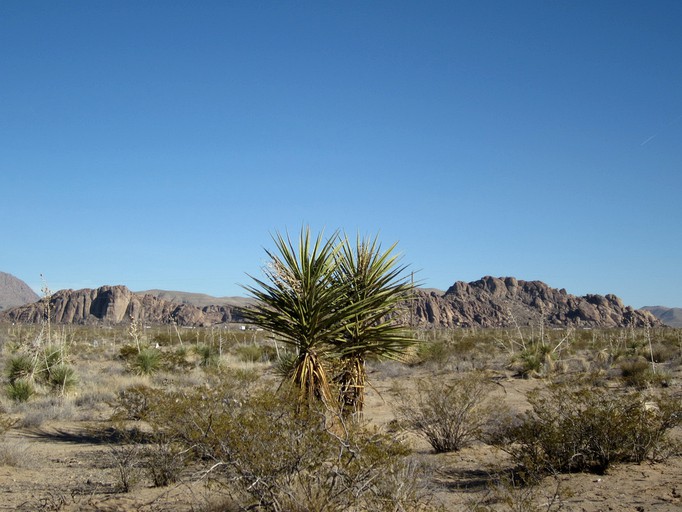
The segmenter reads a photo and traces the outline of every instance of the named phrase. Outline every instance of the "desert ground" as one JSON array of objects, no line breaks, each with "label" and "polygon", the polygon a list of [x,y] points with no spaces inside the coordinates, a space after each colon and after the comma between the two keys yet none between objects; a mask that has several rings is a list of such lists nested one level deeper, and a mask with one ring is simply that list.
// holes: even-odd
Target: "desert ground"
[{"label": "desert ground", "polygon": [[[155,328],[51,327],[48,340],[44,327],[3,325],[0,334],[5,391],[0,401],[2,416],[10,423],[0,442],[0,510],[185,511],[239,510],[241,504],[226,500],[226,491],[196,461],[178,469],[177,481],[157,487],[145,471],[135,441],[122,435],[126,428],[147,429],[144,419],[114,417],[121,392],[136,386],[158,389],[208,388],[232,371],[277,389],[279,381],[276,360],[284,346],[275,347],[263,332]],[[436,454],[429,443],[399,418],[399,405],[424,382],[439,382],[483,371],[491,384],[485,401],[515,412],[529,411],[528,392],[548,387],[554,381],[588,374],[594,385],[614,391],[635,389],[653,399],[662,391],[680,400],[682,388],[682,330],[667,329],[658,331],[597,331],[515,332],[504,330],[467,330],[417,333],[420,342],[404,361],[369,361],[364,421],[384,432],[399,436],[421,468],[419,491],[428,510],[481,511],[503,510],[630,511],[676,511],[682,509],[682,452],[674,442],[662,453],[641,462],[615,463],[603,474],[584,472],[550,474],[534,485],[524,485],[504,478],[515,465],[507,452],[476,438],[457,451]],[[10,392],[10,363],[17,354],[40,354],[48,346],[59,347],[63,362],[73,369],[75,378],[59,390],[37,380],[29,398],[20,400]],[[517,354],[537,345],[553,347],[552,355],[531,368]],[[142,346],[159,354],[157,366],[144,371],[135,358]],[[640,380],[627,379],[635,358],[642,363]],[[679,422],[669,433],[672,441],[682,440]],[[210,365],[206,347],[212,347]]]}]

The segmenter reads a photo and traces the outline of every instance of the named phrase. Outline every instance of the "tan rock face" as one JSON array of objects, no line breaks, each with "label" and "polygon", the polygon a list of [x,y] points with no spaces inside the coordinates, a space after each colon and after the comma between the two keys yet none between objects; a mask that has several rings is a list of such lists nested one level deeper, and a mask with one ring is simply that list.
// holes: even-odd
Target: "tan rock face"
[{"label": "tan rock face", "polygon": [[53,322],[68,324],[84,324],[97,323],[112,324],[127,323],[133,320],[149,323],[168,323],[175,322],[179,325],[194,326],[211,325],[227,321],[236,321],[240,319],[234,308],[226,305],[200,308],[186,304],[176,304],[162,300],[157,297],[148,294],[141,296],[133,293],[126,286],[104,286],[96,289],[61,290],[53,294],[49,300],[45,299],[9,310],[5,313],[9,320],[28,323],[36,323],[43,320],[48,311]]},{"label": "tan rock face", "polygon": [[[422,327],[446,328],[451,327],[511,327],[543,324],[550,327],[598,327],[653,326],[661,324],[651,313],[626,306],[614,295],[589,295],[578,297],[550,287],[539,281],[522,281],[512,277],[500,278],[487,276],[479,280],[468,283],[458,281],[444,293],[417,290],[413,299],[407,302],[395,319],[402,323]],[[227,322],[242,321],[238,308],[228,305],[211,305],[202,307],[165,301],[151,294],[137,295],[123,286],[104,286],[97,289],[63,290],[52,295],[48,304],[52,322],[81,324],[94,323],[117,324],[135,320],[147,323],[175,323],[185,326],[207,326]],[[37,302],[12,309],[3,314],[12,321],[36,323],[43,320],[48,309],[46,298]]]}]

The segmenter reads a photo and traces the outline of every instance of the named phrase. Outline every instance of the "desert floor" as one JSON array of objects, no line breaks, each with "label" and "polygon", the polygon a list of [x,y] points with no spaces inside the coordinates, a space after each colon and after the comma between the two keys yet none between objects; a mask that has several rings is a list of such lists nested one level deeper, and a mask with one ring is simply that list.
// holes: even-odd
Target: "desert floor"
[{"label": "desert floor", "polygon": [[[111,434],[111,401],[117,390],[136,383],[162,385],[178,376],[160,373],[152,377],[131,375],[121,360],[115,357],[122,341],[98,344],[72,358],[80,379],[76,390],[65,398],[36,397],[23,404],[16,404],[3,397],[2,404],[5,413],[18,420],[0,442],[0,510],[159,511],[163,510],[198,511],[220,510],[221,491],[207,485],[191,467],[186,468],[179,483],[158,489],[142,477],[129,492],[121,492],[114,452],[118,442]],[[406,437],[417,457],[431,468],[429,491],[444,510],[474,511],[478,505],[493,510],[524,510],[524,503],[532,503],[536,510],[597,511],[682,511],[682,456],[678,453],[663,462],[615,465],[605,475],[573,474],[544,479],[540,486],[514,488],[497,484],[495,476],[507,463],[507,455],[480,442],[454,453],[435,454],[424,440],[409,432]],[[408,365],[391,362],[371,364],[369,377],[373,387],[368,389],[365,418],[371,423],[387,428],[395,419],[394,407],[397,393],[425,377],[446,377],[455,372],[464,372],[477,365],[470,357],[468,365],[454,360]],[[496,381],[493,398],[517,409],[527,409],[526,392],[547,384],[544,378],[519,378],[500,361],[492,365]],[[250,363],[224,358],[225,364],[241,365],[271,376],[272,364]],[[677,367],[669,385],[679,388],[681,374]],[[198,383],[201,378],[200,369],[195,369],[187,379]],[[682,439],[679,427],[672,434]]]}]

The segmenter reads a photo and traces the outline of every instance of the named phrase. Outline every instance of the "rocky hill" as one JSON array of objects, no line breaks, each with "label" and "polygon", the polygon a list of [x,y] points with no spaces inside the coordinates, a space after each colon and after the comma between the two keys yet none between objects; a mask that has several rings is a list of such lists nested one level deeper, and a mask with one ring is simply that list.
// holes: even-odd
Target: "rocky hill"
[{"label": "rocky hill", "polygon": [[642,309],[650,312],[660,320],[664,324],[671,327],[682,328],[682,308],[671,308],[660,306],[647,306],[642,308]]},{"label": "rocky hill", "polygon": [[4,272],[0,272],[0,311],[21,305],[37,301],[39,297],[25,282],[10,274]]},{"label": "rocky hill", "polygon": [[4,312],[4,316],[13,321],[28,323],[36,323],[42,321],[49,307],[51,322],[83,324],[99,323],[110,324],[128,323],[132,319],[147,323],[157,324],[175,322],[179,325],[190,326],[205,326],[240,320],[233,306],[227,305],[211,305],[200,308],[192,305],[168,302],[150,294],[139,295],[130,291],[126,286],[103,286],[97,289],[61,290],[51,295],[48,299],[44,298],[35,303],[23,305]]},{"label": "rocky hill", "polygon": [[410,315],[412,322],[418,326],[449,327],[506,327],[536,325],[542,323],[547,326],[603,327],[646,326],[661,325],[651,313],[626,306],[614,295],[589,295],[578,297],[567,293],[565,289],[555,289],[539,281],[524,281],[509,277],[498,278],[487,276],[479,280],[468,283],[458,281],[442,294],[436,291],[417,292],[411,312],[404,313],[404,321]]},{"label": "rocky hill", "polygon": [[[586,328],[662,325],[653,314],[624,305],[615,295],[588,295],[580,297],[569,294],[563,289],[554,289],[542,282],[518,280],[512,277],[497,278],[488,276],[472,283],[457,282],[445,292],[434,290],[417,290],[414,298],[406,303],[396,320],[424,328],[471,327],[507,327],[537,325],[542,324],[549,327],[563,327],[570,326]],[[176,301],[165,300],[152,293],[134,293],[124,286],[104,286],[97,289],[65,290],[54,293],[49,299],[49,309],[53,323],[102,323],[109,324],[126,323],[133,319],[148,323],[175,323],[186,326],[206,326],[226,322],[237,322],[241,320],[237,307],[244,304],[245,299],[231,304],[225,300],[218,304],[207,304],[207,296],[199,296],[201,306],[191,304],[194,295],[180,292],[166,292],[166,296],[172,296]],[[48,300],[42,299],[37,302],[14,308],[4,313],[5,317],[18,322],[40,322],[44,317]],[[184,298],[184,303],[176,302],[179,297]]]}]

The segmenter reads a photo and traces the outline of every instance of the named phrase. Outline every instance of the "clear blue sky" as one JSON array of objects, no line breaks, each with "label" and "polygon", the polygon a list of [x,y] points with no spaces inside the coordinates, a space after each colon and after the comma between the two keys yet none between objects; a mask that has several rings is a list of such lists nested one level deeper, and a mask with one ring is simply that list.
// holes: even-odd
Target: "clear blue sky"
[{"label": "clear blue sky", "polygon": [[123,283],[134,290],[159,288],[238,296],[250,273],[258,276],[274,231],[298,232],[301,226],[379,236],[386,245],[395,242],[425,286],[445,289],[458,280],[471,281],[487,275],[537,279],[577,295],[615,293],[628,304],[682,307],[682,2],[676,1],[219,1],[61,1],[3,0],[0,4],[0,268],[39,289],[41,272],[52,290]]}]

